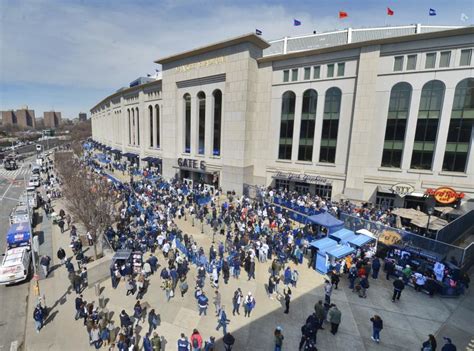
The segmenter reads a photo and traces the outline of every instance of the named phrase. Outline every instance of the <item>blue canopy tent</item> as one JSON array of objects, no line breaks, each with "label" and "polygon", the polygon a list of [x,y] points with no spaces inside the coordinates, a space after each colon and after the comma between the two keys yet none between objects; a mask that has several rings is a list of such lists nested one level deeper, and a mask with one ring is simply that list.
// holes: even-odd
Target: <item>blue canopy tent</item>
[{"label": "blue canopy tent", "polygon": [[346,245],[333,245],[335,246],[328,247],[326,251],[322,254],[318,254],[316,260],[316,270],[322,274],[326,274],[331,263],[335,260],[340,259],[356,251],[351,247]]},{"label": "blue canopy tent", "polygon": [[358,248],[363,246],[371,242],[375,241],[377,240],[373,237],[362,234],[358,234],[353,238],[349,240],[348,241],[349,244]]},{"label": "blue canopy tent", "polygon": [[344,222],[339,220],[338,219],[327,212],[322,212],[311,216],[307,218],[307,223],[310,223],[322,226],[327,228],[329,233],[331,233],[343,228],[344,224]]},{"label": "blue canopy tent", "polygon": [[341,244],[345,244],[350,240],[355,238],[356,236],[354,232],[348,229],[344,228],[341,229],[330,234],[329,236],[336,241]]},{"label": "blue canopy tent", "polygon": [[315,269],[319,272],[325,274],[327,271],[327,260],[326,251],[336,246],[337,246],[337,242],[329,237],[325,237],[325,238],[313,241],[309,245],[318,249],[316,256],[315,263]]},{"label": "blue canopy tent", "polygon": [[337,245],[336,247],[332,247],[331,249],[326,252],[327,255],[335,259],[340,259],[345,257],[355,252],[355,249],[347,245]]},{"label": "blue canopy tent", "polygon": [[327,249],[336,245],[337,245],[337,241],[334,240],[328,237],[325,237],[325,238],[317,240],[312,241],[310,244],[310,246],[314,247],[319,250],[317,251],[319,252],[326,252]]}]

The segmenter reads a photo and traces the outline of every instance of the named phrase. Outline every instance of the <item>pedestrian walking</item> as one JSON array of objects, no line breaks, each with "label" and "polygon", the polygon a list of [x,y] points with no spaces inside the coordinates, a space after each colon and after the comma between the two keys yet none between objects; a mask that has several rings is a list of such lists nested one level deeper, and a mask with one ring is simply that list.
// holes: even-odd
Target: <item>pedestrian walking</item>
[{"label": "pedestrian walking", "polygon": [[330,303],[333,287],[330,281],[329,280],[325,280],[324,290],[325,292],[325,299],[326,303]]},{"label": "pedestrian walking", "polygon": [[400,277],[394,281],[393,284],[394,289],[392,298],[392,302],[395,302],[395,300],[400,300],[401,293],[405,287],[405,285],[402,277]]},{"label": "pedestrian walking", "polygon": [[394,274],[395,266],[394,262],[390,259],[387,259],[384,266],[385,273],[386,271],[386,280],[390,280],[390,276]]},{"label": "pedestrian walking", "polygon": [[457,350],[456,346],[452,343],[452,340],[448,337],[443,337],[444,341],[445,339],[445,344],[442,348],[441,351],[457,351]]},{"label": "pedestrian walking", "polygon": [[87,231],[86,235],[87,237],[89,246],[93,246],[93,237],[91,233],[89,232],[91,231]]},{"label": "pedestrian walking", "polygon": [[219,314],[219,312],[221,308],[221,295],[218,290],[215,290],[215,295],[213,299],[213,303],[215,307],[216,315],[217,317]]},{"label": "pedestrian walking", "polygon": [[64,263],[65,265],[66,259],[66,255],[65,251],[61,246],[57,252],[57,257],[60,261],[62,266]]},{"label": "pedestrian walking", "polygon": [[235,342],[235,340],[234,336],[231,335],[231,333],[227,332],[224,337],[223,340],[224,345],[225,347],[225,351],[231,351],[233,346]]},{"label": "pedestrian walking", "polygon": [[222,326],[224,337],[227,333],[227,325],[230,321],[227,317],[225,310],[225,306],[222,306],[222,309],[221,307],[218,320],[218,324],[216,328],[217,332]]},{"label": "pedestrian walking", "polygon": [[161,351],[162,347],[161,339],[158,333],[154,332],[153,334],[153,338],[151,339],[153,351]]},{"label": "pedestrian walking", "polygon": [[310,338],[310,327],[311,329],[310,323],[305,323],[301,328],[301,337],[298,350],[301,351]]},{"label": "pedestrian walking", "polygon": [[383,321],[380,316],[376,315],[374,315],[370,320],[372,323],[373,331],[372,340],[378,343],[380,342],[380,332],[382,331],[383,327]]},{"label": "pedestrian walking", "polygon": [[286,289],[283,290],[285,303],[285,309],[284,313],[287,314],[289,313],[290,302],[291,300],[291,295],[292,293],[290,288],[288,287],[287,291]]},{"label": "pedestrian walking", "polygon": [[325,317],[325,313],[324,306],[322,300],[319,300],[318,303],[316,303],[314,307],[315,313],[315,315],[318,321],[318,329],[324,330],[323,325],[323,324]]},{"label": "pedestrian walking", "polygon": [[94,345],[96,349],[99,349],[102,345],[102,341],[100,337],[100,331],[97,325],[94,323],[92,326],[90,333],[90,345]]},{"label": "pedestrian walking", "polygon": [[190,338],[190,342],[192,347],[192,351],[199,351],[201,350],[203,345],[203,341],[202,337],[197,329],[194,329],[192,334]]},{"label": "pedestrian walking", "polygon": [[44,315],[44,311],[41,305],[39,303],[35,308],[33,314],[33,318],[35,322],[36,331],[38,334],[43,326]]},{"label": "pedestrian walking", "polygon": [[199,313],[200,317],[202,314],[207,315],[208,299],[205,295],[203,291],[197,298]]},{"label": "pedestrian walking", "polygon": [[78,320],[81,316],[82,306],[84,302],[83,300],[83,296],[82,295],[78,295],[75,299],[75,308],[76,312],[75,316],[75,320]]},{"label": "pedestrian walking", "polygon": [[159,315],[156,314],[155,309],[151,309],[148,315],[149,330],[148,331],[151,335],[151,332],[155,330],[158,327],[159,323]]},{"label": "pedestrian walking", "polygon": [[234,293],[233,300],[232,298],[233,306],[233,312],[234,317],[236,312],[239,316],[240,314],[239,310],[242,302],[243,296],[242,292],[240,288],[238,288]]},{"label": "pedestrian walking", "polygon": [[374,279],[378,279],[379,269],[380,271],[381,265],[380,261],[378,257],[374,257],[372,261],[372,278]]},{"label": "pedestrian walking", "polygon": [[421,351],[436,351],[437,346],[437,342],[435,337],[431,334],[429,334],[428,338],[422,345]]},{"label": "pedestrian walking", "polygon": [[277,327],[274,332],[274,338],[275,346],[274,351],[281,351],[282,349],[282,348],[284,337],[282,333],[282,330],[280,326],[277,326]]},{"label": "pedestrian walking", "polygon": [[331,304],[331,306],[328,312],[328,321],[330,322],[331,326],[331,332],[334,336],[337,332],[340,324],[342,319],[342,316],[340,311],[335,304]]},{"label": "pedestrian walking", "polygon": [[184,333],[181,333],[181,337],[179,338],[177,343],[178,351],[190,351],[190,344],[186,337]]},{"label": "pedestrian walking", "polygon": [[359,292],[359,297],[362,298],[366,298],[367,296],[367,290],[369,287],[369,282],[366,275],[362,275],[359,284],[360,287]]},{"label": "pedestrian walking", "polygon": [[151,344],[150,335],[148,332],[143,339],[143,351],[153,351],[152,342]]},{"label": "pedestrian walking", "polygon": [[244,316],[249,317],[250,317],[251,311],[254,309],[256,302],[250,291],[246,297],[245,296],[244,303]]},{"label": "pedestrian walking", "polygon": [[49,256],[45,255],[43,255],[40,260],[40,264],[42,268],[43,272],[44,278],[47,278],[49,273],[49,268],[51,260],[51,259]]}]

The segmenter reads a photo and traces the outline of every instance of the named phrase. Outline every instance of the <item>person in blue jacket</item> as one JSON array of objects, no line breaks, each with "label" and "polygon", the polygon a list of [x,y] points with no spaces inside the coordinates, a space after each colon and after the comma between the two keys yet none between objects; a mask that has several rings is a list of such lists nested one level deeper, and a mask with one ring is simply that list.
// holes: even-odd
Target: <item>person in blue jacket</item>
[{"label": "person in blue jacket", "polygon": [[177,343],[178,351],[189,351],[190,349],[190,344],[186,337],[184,333],[181,333],[181,336]]}]

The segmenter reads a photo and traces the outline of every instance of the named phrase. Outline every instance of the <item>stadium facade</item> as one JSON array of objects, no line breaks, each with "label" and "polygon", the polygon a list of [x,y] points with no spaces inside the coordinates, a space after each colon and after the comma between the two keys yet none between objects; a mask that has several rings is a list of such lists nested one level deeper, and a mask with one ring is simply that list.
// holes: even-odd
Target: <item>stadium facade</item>
[{"label": "stadium facade", "polygon": [[157,165],[165,178],[179,177],[241,192],[255,185],[270,185],[314,193],[334,199],[344,198],[409,207],[423,204],[432,189],[447,187],[466,199],[474,198],[474,153],[473,148],[474,102],[474,27],[411,26],[353,29],[283,39],[267,42],[257,35],[249,34],[156,60],[163,67],[160,77],[151,81],[147,79],[106,97],[91,109],[93,139],[111,148],[118,157],[127,157],[131,162]]}]

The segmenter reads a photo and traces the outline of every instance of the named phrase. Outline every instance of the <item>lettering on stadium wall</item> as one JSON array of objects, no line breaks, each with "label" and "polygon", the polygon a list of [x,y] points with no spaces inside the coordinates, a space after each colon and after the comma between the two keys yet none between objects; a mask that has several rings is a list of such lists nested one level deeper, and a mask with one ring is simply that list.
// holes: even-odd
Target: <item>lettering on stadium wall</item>
[{"label": "lettering on stadium wall", "polygon": [[272,178],[276,179],[280,179],[298,182],[303,182],[313,184],[331,184],[331,181],[329,179],[321,177],[322,176],[314,176],[305,174],[287,173],[281,172],[277,172],[276,175],[272,176]]},{"label": "lettering on stadium wall", "polygon": [[193,159],[183,158],[178,158],[178,166],[183,168],[198,169],[205,171],[206,169],[206,162]]},{"label": "lettering on stadium wall", "polygon": [[189,64],[181,66],[175,68],[176,72],[184,72],[197,68],[205,67],[217,64],[220,64],[225,62],[225,56],[220,56],[222,57],[218,57],[202,61]]}]

